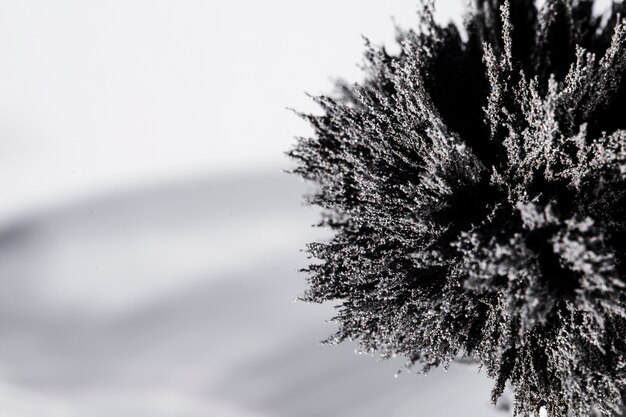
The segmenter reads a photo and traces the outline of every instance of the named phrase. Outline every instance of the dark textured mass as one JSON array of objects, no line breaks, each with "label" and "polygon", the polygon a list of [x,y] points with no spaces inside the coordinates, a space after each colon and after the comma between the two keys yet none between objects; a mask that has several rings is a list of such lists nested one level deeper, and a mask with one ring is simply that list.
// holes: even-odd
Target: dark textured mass
[{"label": "dark textured mass", "polygon": [[364,81],[355,85],[340,84],[335,97],[317,97],[322,115],[303,115],[315,127],[313,138],[300,138],[290,155],[298,161],[297,174],[319,185],[309,202],[325,209],[322,224],[335,232],[332,240],[308,245],[314,263],[307,268],[309,286],[304,298],[315,302],[336,301],[339,330],[330,341],[357,339],[364,351],[407,356],[410,365],[425,371],[461,358],[476,359],[495,381],[494,402],[508,383],[514,390],[516,415],[536,413],[544,406],[549,416],[609,415],[620,408],[626,385],[626,25],[620,15],[626,16],[626,4],[616,3],[603,17],[592,14],[592,0],[547,0],[539,11],[531,0],[476,0],[467,13],[463,28],[435,23],[431,1],[420,6],[418,30],[397,30],[402,52],[394,54],[367,44]]}]

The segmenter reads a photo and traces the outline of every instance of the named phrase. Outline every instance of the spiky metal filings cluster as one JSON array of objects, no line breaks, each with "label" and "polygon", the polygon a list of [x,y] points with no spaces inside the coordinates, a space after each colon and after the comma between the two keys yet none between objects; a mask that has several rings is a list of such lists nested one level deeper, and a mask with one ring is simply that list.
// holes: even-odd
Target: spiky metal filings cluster
[{"label": "spiky metal filings cluster", "polygon": [[402,50],[397,55],[367,45],[365,82],[352,86],[342,85],[338,98],[317,97],[323,115],[305,115],[317,132],[314,138],[301,138],[290,154],[300,162],[295,172],[320,185],[309,201],[326,209],[323,224],[336,232],[330,242],[310,244],[309,252],[320,261],[307,268],[310,286],[304,298],[316,302],[337,300],[339,331],[331,340],[358,339],[362,348],[386,356],[401,354],[424,371],[462,357],[476,358],[496,381],[492,398],[499,397],[508,381],[514,389],[516,414],[536,413],[543,405],[551,416],[609,414],[619,409],[626,382],[626,25],[619,17],[626,5],[615,3],[606,21],[592,14],[592,0],[547,0],[539,11],[531,0],[477,0],[465,19],[464,38],[455,25],[439,26],[433,19],[433,6],[429,1],[420,9],[420,30],[398,32]]}]

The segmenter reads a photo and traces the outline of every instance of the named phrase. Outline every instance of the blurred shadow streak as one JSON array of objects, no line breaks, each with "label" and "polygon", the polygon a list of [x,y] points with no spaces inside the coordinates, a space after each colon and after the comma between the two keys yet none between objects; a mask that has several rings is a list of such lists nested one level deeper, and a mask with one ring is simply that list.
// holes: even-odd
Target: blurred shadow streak
[{"label": "blurred shadow streak", "polygon": [[[294,417],[333,416],[381,416],[447,415],[486,416],[496,412],[479,399],[488,398],[489,382],[468,368],[453,367],[447,376],[440,371],[426,378],[392,378],[399,362],[378,363],[370,357],[353,355],[351,344],[332,349],[317,344],[333,330],[322,322],[333,315],[330,307],[292,302],[304,288],[304,277],[294,272],[308,261],[298,251],[307,241],[324,237],[324,233],[308,226],[317,220],[317,212],[300,204],[307,187],[295,178],[278,173],[173,185],[86,201],[0,230],[0,380],[26,390],[55,398],[82,416],[119,415],[163,416],[204,415],[216,404],[230,404],[249,413],[232,414]],[[153,410],[165,392],[185,403],[185,413]]]}]

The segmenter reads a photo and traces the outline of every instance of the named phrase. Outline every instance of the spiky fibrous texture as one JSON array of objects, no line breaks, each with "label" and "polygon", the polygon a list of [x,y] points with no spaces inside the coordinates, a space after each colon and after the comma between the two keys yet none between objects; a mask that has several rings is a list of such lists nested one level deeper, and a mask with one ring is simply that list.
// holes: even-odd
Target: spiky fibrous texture
[{"label": "spiky fibrous texture", "polygon": [[307,268],[310,284],[304,298],[313,302],[337,301],[339,330],[331,340],[357,339],[364,351],[380,352],[383,357],[400,354],[424,371],[463,357],[475,358],[495,381],[494,402],[509,382],[514,389],[516,414],[536,413],[544,406],[550,416],[610,414],[619,408],[626,383],[626,26],[620,17],[626,5],[615,3],[606,20],[592,14],[592,0],[547,0],[539,11],[531,0],[476,0],[466,16],[463,33],[455,25],[439,26],[433,19],[433,5],[428,2],[420,9],[420,30],[397,32],[402,51],[393,55],[367,44],[365,81],[356,85],[342,85],[336,98],[316,97],[323,115],[304,115],[316,129],[314,138],[301,138],[290,154],[300,162],[295,172],[320,185],[309,201],[326,209],[322,224],[335,231],[331,241],[311,244],[308,251],[319,260]]}]

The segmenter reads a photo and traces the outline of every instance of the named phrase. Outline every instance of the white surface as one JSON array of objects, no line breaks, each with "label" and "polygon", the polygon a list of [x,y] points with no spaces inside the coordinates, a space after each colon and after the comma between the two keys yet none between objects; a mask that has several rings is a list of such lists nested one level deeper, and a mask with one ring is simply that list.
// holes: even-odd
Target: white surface
[{"label": "white surface", "polygon": [[299,204],[305,188],[295,177],[260,172],[253,176],[182,183],[94,199],[17,225],[0,232],[0,415],[26,417],[379,417],[450,416],[484,417],[500,415],[487,403],[492,382],[472,367],[454,365],[448,373],[439,370],[427,376],[394,375],[403,361],[380,363],[373,357],[354,355],[354,345],[346,344],[332,348],[318,345],[334,328],[323,323],[333,315],[332,307],[293,302],[305,287],[304,276],[295,272],[308,262],[298,251],[308,241],[325,237],[323,231],[309,227],[318,217],[316,212]]}]

